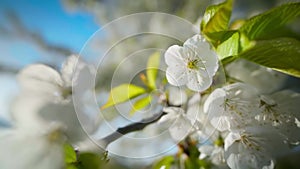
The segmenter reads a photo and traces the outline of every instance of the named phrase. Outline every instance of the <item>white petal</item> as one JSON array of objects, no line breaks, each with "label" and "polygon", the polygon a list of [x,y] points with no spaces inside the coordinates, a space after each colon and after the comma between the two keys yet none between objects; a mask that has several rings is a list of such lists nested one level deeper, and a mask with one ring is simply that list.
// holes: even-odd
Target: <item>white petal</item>
[{"label": "white petal", "polygon": [[34,169],[59,169],[63,168],[64,164],[64,158],[62,146],[60,143],[50,142],[47,140],[47,136],[43,135],[39,135],[33,131],[29,131],[22,129],[9,129],[5,131],[1,131],[0,140],[0,147],[1,151],[0,156],[1,161],[0,166],[1,169],[25,169],[29,168]]},{"label": "white petal", "polygon": [[226,152],[228,150],[228,146],[229,147],[235,142],[241,138],[240,134],[238,133],[230,132],[226,138],[225,137],[224,144],[224,148]]},{"label": "white petal", "polygon": [[74,55],[70,55],[72,56],[69,56],[65,62],[64,62],[61,70],[62,78],[66,86],[71,86],[72,84],[73,75],[75,70],[78,65],[76,64],[79,64],[79,60],[78,56]]},{"label": "white petal", "polygon": [[165,56],[165,61],[168,66],[185,66],[187,64],[184,60],[186,56],[185,55],[183,52],[183,47],[181,47],[177,45],[172,45],[174,46],[169,47],[165,53],[164,58]]},{"label": "white petal", "polygon": [[168,67],[166,72],[166,76],[168,81],[171,85],[178,86],[179,86],[183,85],[187,83],[187,71],[185,67],[177,66],[179,67]]},{"label": "white petal", "polygon": [[211,159],[212,163],[217,165],[221,165],[225,167],[227,167],[225,163],[224,150],[222,147],[215,147],[214,151],[212,152]]},{"label": "white petal", "polygon": [[177,142],[182,140],[189,134],[192,129],[192,126],[189,120],[184,116],[178,116],[178,117],[174,122],[172,126],[170,126],[169,131],[173,139]]},{"label": "white petal", "polygon": [[205,72],[200,72],[193,70],[189,73],[188,74],[188,78],[187,87],[192,90],[194,91],[201,92],[207,89],[212,83],[212,79],[210,77],[209,78]]},{"label": "white petal", "polygon": [[230,121],[228,121],[228,119],[225,113],[224,105],[226,97],[226,94],[224,90],[222,89],[215,89],[214,92],[209,95],[204,104],[204,112],[207,113],[208,119],[210,119],[210,121],[211,125],[218,129],[220,131],[224,131],[229,129],[230,127]]},{"label": "white petal", "polygon": [[224,103],[226,98],[226,92],[222,89],[215,89],[209,96],[206,100],[204,104],[204,112],[207,113],[217,113],[225,109],[221,106],[225,104]]},{"label": "white petal", "polygon": [[187,100],[187,95],[184,90],[177,87],[170,87],[169,91],[169,95],[168,99],[169,103],[173,106],[179,106],[184,104]]},{"label": "white petal", "polygon": [[175,121],[173,120],[175,119],[180,115],[184,113],[184,110],[182,108],[174,107],[165,107],[164,109],[163,107],[163,112],[167,113],[167,114],[160,118],[161,119],[157,122],[161,124],[162,123],[167,123],[171,121]]},{"label": "white petal", "polygon": [[43,96],[35,97],[37,96],[33,97],[32,93],[22,93],[13,101],[11,110],[12,112],[12,116],[13,120],[17,123],[15,124],[22,127],[33,127],[33,128],[41,125],[45,123],[44,122],[40,116],[38,114],[39,110],[45,105],[50,102],[52,98],[50,97]]},{"label": "white petal", "polygon": [[[226,161],[227,161],[228,166],[232,169],[250,168],[252,169],[265,168],[272,169],[274,166],[272,158],[269,156],[264,154],[254,153],[250,151],[243,149],[241,145],[240,148],[238,152],[236,147],[234,151],[229,150],[224,154],[228,153],[230,153],[229,154]],[[231,147],[230,147],[231,149],[233,148]]]},{"label": "white petal", "polygon": [[41,110],[40,108],[39,114],[43,119],[44,120],[50,122],[48,123],[55,122],[60,124],[64,127],[65,131],[64,131],[70,141],[74,143],[86,139],[86,133],[83,129],[77,117],[77,115],[72,102],[68,103],[56,104],[53,104],[53,103],[45,105]]},{"label": "white petal", "polygon": [[195,35],[187,40],[188,41],[185,41],[183,45],[186,46],[195,46],[193,47],[198,46],[200,46],[198,44],[203,42],[204,40],[204,39],[201,35],[197,34]]},{"label": "white petal", "polygon": [[214,149],[214,146],[210,145],[203,145],[199,147],[199,150],[201,154],[205,154],[206,156],[210,156],[212,153]]},{"label": "white petal", "polygon": [[222,132],[229,130],[230,130],[232,123],[231,125],[231,120],[226,116],[220,116],[216,117],[211,117],[210,119],[210,123],[213,127]]},{"label": "white petal", "polygon": [[271,96],[276,102],[281,111],[282,111],[300,119],[299,107],[300,103],[300,94],[296,92],[289,90],[282,90],[284,91],[277,92],[271,95]]},{"label": "white petal", "polygon": [[57,95],[60,91],[63,84],[62,80],[58,72],[55,70],[45,65],[39,64],[35,64],[27,67],[22,70],[18,75],[18,79],[21,86],[23,90],[33,92],[31,93],[44,94],[50,96]]},{"label": "white petal", "polygon": [[194,52],[198,58],[200,58],[202,62],[205,66],[207,72],[210,78],[212,78],[215,74],[218,69],[218,57],[216,53],[212,50],[210,44],[207,42],[206,42],[204,38],[203,38],[199,35],[194,35],[193,37],[189,39],[184,43],[184,47],[188,48]]},{"label": "white petal", "polygon": [[[193,104],[192,105],[190,101],[189,103],[186,114],[187,116],[194,125],[195,121],[198,121],[200,123],[205,122],[202,119],[204,118],[200,116],[203,116],[203,110],[201,105],[200,107],[200,99],[199,102]],[[190,98],[193,99],[193,98],[194,97]],[[198,93],[197,95],[199,95]]]}]

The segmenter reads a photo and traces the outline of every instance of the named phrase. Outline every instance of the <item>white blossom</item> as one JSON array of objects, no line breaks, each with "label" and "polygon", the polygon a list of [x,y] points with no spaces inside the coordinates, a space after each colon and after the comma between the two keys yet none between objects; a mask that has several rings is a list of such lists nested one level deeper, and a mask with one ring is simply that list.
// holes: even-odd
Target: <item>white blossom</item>
[{"label": "white blossom", "polygon": [[[58,108],[71,102],[72,91],[72,87],[77,87],[77,95],[79,95],[85,91],[90,87],[89,83],[82,83],[78,84],[78,81],[84,81],[83,77],[87,78],[91,77],[92,68],[88,65],[82,61],[80,61],[78,57],[74,55],[72,55],[65,61],[63,65],[60,73],[52,68],[48,66],[40,64],[34,64],[29,66],[24,69],[18,74],[18,78],[21,89],[20,93],[13,103],[12,108],[12,115],[14,120],[16,121],[17,125],[21,124],[33,125],[40,122],[42,120],[39,114],[41,109],[45,107],[49,106],[49,104],[57,104]],[[72,116],[76,116],[75,111],[74,111]],[[51,105],[55,108],[57,106]]]},{"label": "white blossom", "polygon": [[186,103],[187,99],[187,95],[185,91],[183,89],[176,87],[169,87],[168,96],[168,101],[171,106],[180,106]]},{"label": "white blossom", "polygon": [[209,140],[214,140],[218,138],[219,134],[219,132],[211,125],[207,115],[203,110],[203,104],[206,98],[202,98],[200,94],[198,93],[196,94],[194,94],[189,100],[187,106],[187,117],[194,125],[194,127],[196,131],[194,135],[191,135],[194,137],[201,143],[207,142]]},{"label": "white blossom", "polygon": [[199,147],[200,154],[201,153],[199,158],[202,159],[206,158],[208,157],[211,162],[215,165],[220,167],[224,167],[225,168],[227,166],[224,155],[224,148],[220,146],[208,145],[203,145]]},{"label": "white blossom", "polygon": [[208,113],[208,117],[212,125],[220,131],[224,131],[236,128],[242,127],[253,120],[255,115],[259,112],[259,96],[257,91],[252,87],[248,85],[241,83],[235,83],[215,90],[211,93],[204,104],[204,112]]},{"label": "white blossom", "polygon": [[160,124],[164,124],[170,127],[168,129],[170,134],[174,141],[178,142],[182,140],[187,136],[188,136],[193,129],[193,125],[189,119],[187,118],[185,113],[183,109],[182,108],[174,107],[167,107],[163,109],[163,112],[168,113],[162,117],[161,118],[158,122]]},{"label": "white blossom", "polygon": [[300,94],[289,90],[285,90],[283,91],[277,92],[271,95],[267,96],[261,96],[260,105],[261,110],[259,114],[255,117],[258,121],[269,124],[275,127],[278,131],[280,133],[286,137],[286,141],[292,144],[299,144],[300,140],[300,129],[296,122],[299,118],[299,110],[300,98]]},{"label": "white blossom", "polygon": [[[16,168],[25,169],[30,168],[35,169],[59,169],[64,168],[64,154],[63,147],[66,141],[71,144],[75,144],[86,141],[86,134],[79,122],[75,109],[76,106],[71,98],[72,94],[72,87],[78,87],[77,93],[79,96],[83,95],[90,85],[85,83],[81,86],[78,81],[84,81],[84,78],[89,78],[91,71],[89,66],[82,62],[77,63],[78,58],[71,55],[63,65],[61,73],[45,65],[38,64],[30,66],[21,71],[18,77],[21,87],[21,93],[13,105],[13,128],[3,129],[0,135],[0,147],[1,149],[0,158],[6,162],[1,162],[0,168],[7,169]],[[78,102],[76,107],[83,107],[83,103]],[[76,66],[78,69],[74,70]]]},{"label": "white blossom", "polygon": [[64,154],[63,147],[65,139],[62,128],[56,125],[50,125],[46,126],[40,126],[40,128],[32,127],[34,128],[21,127],[5,129],[1,129],[0,134],[0,147],[1,151],[0,156],[1,161],[0,166],[1,169],[59,169],[64,168]]},{"label": "white blossom", "polygon": [[274,163],[275,163],[274,159],[281,154],[289,151],[288,145],[284,144],[284,139],[281,135],[276,132],[272,126],[264,125],[253,122],[252,126],[248,126],[243,129],[233,131],[229,133],[225,140],[225,146],[224,144],[225,152],[225,156],[228,166],[232,169],[248,168],[255,169],[261,169],[259,168],[269,169],[274,168]]},{"label": "white blossom", "polygon": [[210,47],[209,43],[204,40],[200,35],[195,35],[184,43],[182,47],[177,45],[174,45],[168,48],[165,54],[165,61],[168,66],[166,73],[166,76],[169,83],[175,86],[187,85],[188,88],[195,91],[203,91],[207,89],[212,83],[213,78],[218,68],[218,58],[214,51]]},{"label": "white blossom", "polygon": [[47,98],[53,102],[60,102],[64,100],[69,100],[72,93],[72,88],[78,80],[80,73],[84,72],[86,77],[87,75],[89,78],[92,70],[88,65],[83,62],[76,56],[72,55],[64,62],[60,72],[56,71],[56,70],[46,65],[40,64],[34,64],[27,67],[22,70],[18,75],[18,80],[21,88],[21,92],[29,93],[32,96],[36,95],[40,98]]}]

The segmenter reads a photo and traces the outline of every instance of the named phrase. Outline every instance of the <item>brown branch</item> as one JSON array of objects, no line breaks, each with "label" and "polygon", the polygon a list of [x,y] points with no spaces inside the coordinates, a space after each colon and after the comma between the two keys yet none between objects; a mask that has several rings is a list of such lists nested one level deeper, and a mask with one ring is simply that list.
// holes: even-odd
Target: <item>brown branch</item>
[{"label": "brown branch", "polygon": [[158,113],[151,117],[144,119],[139,122],[134,123],[123,127],[118,128],[116,131],[109,135],[99,140],[105,145],[103,146],[107,147],[107,145],[113,142],[118,139],[124,135],[125,135],[132,132],[141,130],[145,128],[147,126],[158,121],[161,117],[167,114],[168,113],[162,112],[160,113]]}]

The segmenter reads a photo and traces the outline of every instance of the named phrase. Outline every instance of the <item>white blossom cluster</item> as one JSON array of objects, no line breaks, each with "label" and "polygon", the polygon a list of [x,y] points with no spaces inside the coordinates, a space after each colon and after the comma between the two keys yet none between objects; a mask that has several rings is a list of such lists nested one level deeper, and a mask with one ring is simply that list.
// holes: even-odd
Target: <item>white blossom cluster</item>
[{"label": "white blossom cluster", "polygon": [[205,41],[198,35],[196,35],[184,43],[183,47],[176,46],[172,46],[165,52],[165,58],[168,68],[166,73],[168,82],[172,85],[179,86],[185,85],[196,93],[188,99],[187,93],[184,97],[175,97],[178,98],[185,98],[181,103],[184,108],[172,107],[172,101],[170,107],[166,107],[165,112],[169,113],[164,117],[172,121],[176,120],[169,130],[171,135],[176,142],[187,136],[196,137],[201,143],[199,148],[200,154],[200,159],[208,158],[217,168],[246,169],[251,168],[256,169],[261,168],[265,169],[270,168],[274,168],[277,157],[289,152],[300,143],[300,127],[299,123],[300,113],[298,107],[300,103],[300,94],[290,90],[274,91],[281,86],[286,77],[269,69],[267,69],[243,60],[240,60],[231,64],[226,68],[231,76],[239,80],[241,82],[230,83],[226,83],[221,87],[215,89],[209,94],[203,92],[211,86],[218,67],[217,56]]},{"label": "white blossom cluster", "polygon": [[[198,148],[200,153],[199,159],[207,159],[213,164],[213,168],[250,169],[270,169],[275,167],[277,157],[288,153],[300,143],[300,113],[298,107],[300,103],[300,94],[290,90],[278,90],[284,82],[286,77],[272,70],[258,66],[244,60],[239,60],[228,65],[225,69],[230,77],[234,78],[236,82],[228,82],[215,86],[220,67],[217,55],[206,40],[200,35],[195,35],[189,39],[181,46],[176,45],[169,47],[165,53],[165,61],[167,65],[166,78],[171,86],[167,85],[165,93],[167,102],[162,111],[167,115],[162,116],[157,124],[169,124],[169,133],[176,143],[181,141],[188,137],[195,139],[199,142]],[[27,168],[50,169],[60,169],[65,166],[63,146],[67,143],[75,145],[88,141],[78,120],[74,106],[83,107],[84,100],[75,104],[71,97],[76,94],[82,96],[91,90],[89,85],[78,86],[76,82],[81,81],[92,76],[93,69],[75,56],[71,56],[65,62],[59,72],[48,66],[40,64],[31,65],[20,72],[18,77],[22,91],[13,104],[12,115],[14,120],[12,128],[1,128],[0,137],[0,169],[23,169]],[[87,124],[93,125],[93,121],[86,116]],[[79,87],[78,93],[73,93],[72,87]],[[90,125],[91,130],[95,127]],[[10,160],[13,155],[14,161]]]},{"label": "white blossom cluster", "polygon": [[[59,72],[48,66],[41,64],[34,64],[27,67],[19,73],[18,78],[21,90],[20,94],[13,104],[12,109],[13,123],[11,128],[1,128],[0,137],[0,147],[1,151],[0,156],[1,161],[0,166],[1,169],[38,169],[60,169],[65,166],[64,155],[64,145],[67,143],[76,145],[87,140],[84,132],[77,118],[72,99],[72,85],[78,77],[85,76],[89,76],[92,70],[88,65],[81,61],[75,55],[69,57],[65,62]],[[88,88],[82,87],[82,92],[88,91]],[[74,70],[76,66],[78,71]]]}]

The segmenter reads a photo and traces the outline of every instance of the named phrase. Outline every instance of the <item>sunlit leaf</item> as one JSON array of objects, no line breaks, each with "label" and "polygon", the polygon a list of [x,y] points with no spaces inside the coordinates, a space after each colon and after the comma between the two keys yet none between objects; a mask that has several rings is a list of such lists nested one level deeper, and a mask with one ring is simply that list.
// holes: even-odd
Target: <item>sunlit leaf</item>
[{"label": "sunlit leaf", "polygon": [[68,164],[66,167],[66,169],[80,169],[74,164]]},{"label": "sunlit leaf", "polygon": [[250,40],[257,39],[258,39],[276,29],[283,26],[290,21],[300,16],[300,3],[289,3],[272,9],[266,12],[253,17],[246,21],[243,25],[239,30],[245,34]]},{"label": "sunlit leaf", "polygon": [[166,156],[164,157],[158,161],[158,162],[153,165],[153,169],[159,169],[163,168],[166,169],[170,169],[175,160],[173,156]]},{"label": "sunlit leaf", "polygon": [[132,108],[130,112],[130,115],[133,115],[135,112],[140,110],[144,108],[150,104],[152,100],[152,96],[151,95],[147,95],[147,96],[142,98],[138,100],[134,103]]},{"label": "sunlit leaf", "polygon": [[69,144],[65,144],[64,147],[65,159],[65,163],[75,163],[77,160],[76,153],[73,147]]},{"label": "sunlit leaf", "polygon": [[300,43],[298,40],[290,38],[279,38],[271,40],[257,41],[254,46],[241,53],[239,56],[248,60],[264,66],[269,67],[276,70],[298,77],[300,77]]},{"label": "sunlit leaf", "polygon": [[146,90],[143,88],[135,85],[129,84],[122,84],[122,85],[115,87],[111,90],[110,95],[106,104],[101,107],[101,109],[104,109],[114,105],[122,103],[145,93],[146,93]]},{"label": "sunlit leaf", "polygon": [[234,34],[227,39],[217,47],[217,51],[218,55],[219,56],[221,60],[226,58],[230,56],[234,56],[238,54],[239,50],[239,41],[240,35],[239,37],[239,32],[235,32]]},{"label": "sunlit leaf", "polygon": [[[232,0],[228,0],[224,2],[216,5],[212,5],[207,8],[203,17],[201,24],[201,30],[204,34],[210,38],[211,38],[211,33],[221,32],[223,31],[227,31],[229,22],[230,20],[232,9]],[[222,34],[219,34],[219,37],[222,37]]]},{"label": "sunlit leaf", "polygon": [[81,154],[80,155],[78,161],[79,161],[78,165],[79,167],[77,168],[82,169],[99,169],[103,168],[102,166],[104,165],[102,159],[101,161],[101,157],[99,155],[91,153],[83,153]]},{"label": "sunlit leaf", "polygon": [[152,89],[156,89],[156,85],[157,73],[159,68],[160,62],[160,53],[158,52],[156,52],[152,54],[149,58],[147,64],[147,69],[146,71],[148,83],[150,88]]}]

